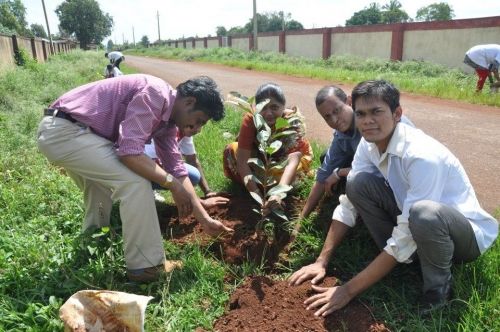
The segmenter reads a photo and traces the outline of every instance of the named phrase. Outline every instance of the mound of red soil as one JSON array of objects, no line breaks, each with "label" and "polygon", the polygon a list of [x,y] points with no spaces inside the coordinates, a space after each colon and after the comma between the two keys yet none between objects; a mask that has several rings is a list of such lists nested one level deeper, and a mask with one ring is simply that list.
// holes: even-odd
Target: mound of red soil
[{"label": "mound of red soil", "polygon": [[[251,210],[257,206],[249,197],[232,197],[228,205],[209,209],[209,215],[235,230],[233,234],[225,238],[213,239],[203,233],[201,226],[193,217],[179,219],[175,206],[166,206],[159,210],[160,225],[163,233],[167,239],[179,244],[194,242],[209,246],[214,255],[229,263],[239,264],[245,261],[251,261],[264,264],[269,267],[278,260],[279,254],[289,241],[289,234],[282,227],[278,227],[278,231],[275,240],[271,243],[263,236],[255,236],[255,229],[260,216]],[[294,209],[295,203],[289,202],[287,206],[290,211]]]},{"label": "mound of red soil", "polygon": [[[259,276],[247,278],[242,286],[237,289],[231,297],[227,312],[214,323],[214,331],[276,331],[301,331],[318,332],[327,331],[372,332],[390,331],[383,324],[375,321],[367,307],[355,300],[343,308],[329,315],[325,318],[319,318],[313,315],[314,311],[308,311],[303,304],[304,300],[313,294],[310,283],[306,282],[299,286],[292,287],[285,281],[273,281],[266,277]],[[333,286],[337,280],[333,278],[326,278],[322,286]]]}]

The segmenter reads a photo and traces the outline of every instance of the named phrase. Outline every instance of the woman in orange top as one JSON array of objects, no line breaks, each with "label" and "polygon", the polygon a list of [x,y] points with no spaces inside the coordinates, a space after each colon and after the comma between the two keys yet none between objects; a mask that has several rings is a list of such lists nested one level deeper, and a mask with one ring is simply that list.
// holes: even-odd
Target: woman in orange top
[{"label": "woman in orange top", "polygon": [[[273,159],[279,163],[288,160],[286,167],[272,175],[280,185],[291,185],[297,175],[303,175],[309,173],[313,155],[312,149],[308,141],[304,138],[305,128],[302,117],[297,109],[285,109],[286,100],[281,87],[273,83],[266,83],[257,90],[254,103],[258,104],[266,99],[270,100],[260,112],[262,116],[274,133],[276,120],[280,117],[287,119],[294,118],[298,119],[291,124],[296,133],[288,136],[281,136],[282,147],[273,155]],[[259,192],[258,184],[251,180],[243,181],[252,175],[252,170],[248,163],[249,158],[256,157],[259,153],[256,135],[257,131],[253,119],[253,114],[247,113],[243,118],[238,137],[238,141],[230,144],[225,148],[223,161],[225,176],[236,182],[244,184],[248,191]],[[265,211],[276,204],[281,204],[281,197],[272,195],[264,207]]]}]

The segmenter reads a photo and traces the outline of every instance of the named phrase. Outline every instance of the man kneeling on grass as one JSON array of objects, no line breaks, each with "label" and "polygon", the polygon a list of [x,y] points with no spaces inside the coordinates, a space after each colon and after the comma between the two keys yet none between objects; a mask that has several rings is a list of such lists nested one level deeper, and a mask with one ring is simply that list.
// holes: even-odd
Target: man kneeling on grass
[{"label": "man kneeling on grass", "polygon": [[[51,163],[65,168],[67,173],[84,193],[85,215],[83,230],[109,225],[112,201],[120,201],[120,214],[122,223],[125,257],[128,278],[133,281],[151,281],[157,279],[161,271],[170,271],[175,264],[165,260],[162,238],[151,185],[152,181],[171,191],[181,217],[192,213],[201,224],[205,232],[211,235],[217,235],[231,230],[218,221],[211,218],[201,205],[190,181],[177,143],[177,132],[179,127],[188,136],[198,133],[209,119],[219,120],[225,115],[222,100],[215,81],[207,77],[198,77],[180,84],[175,90],[163,80],[152,76],[137,74],[89,83],[67,92],[46,109],[38,131],[38,147]],[[145,143],[151,139],[155,142],[158,155],[165,169],[160,167],[143,153]]]},{"label": "man kneeling on grass", "polygon": [[[356,125],[363,137],[356,151],[350,172],[347,178],[346,196],[341,196],[339,205],[334,212],[330,228],[321,253],[315,263],[302,268],[290,277],[290,285],[296,285],[312,278],[313,288],[317,293],[306,300],[307,309],[316,309],[315,315],[324,316],[343,307],[355,297],[383,278],[399,263],[409,263],[418,256],[423,277],[423,296],[418,307],[424,313],[445,305],[451,296],[452,277],[450,268],[453,262],[468,262],[476,259],[492,245],[498,234],[498,222],[480,207],[471,184],[460,162],[445,146],[421,131],[399,121],[402,115],[402,109],[399,103],[399,91],[390,83],[383,81],[366,81],[357,85],[352,92],[352,102],[355,114]],[[366,268],[342,286],[327,288],[315,286],[325,275],[327,263],[349,228],[354,226],[357,212],[360,216],[381,252]]]}]

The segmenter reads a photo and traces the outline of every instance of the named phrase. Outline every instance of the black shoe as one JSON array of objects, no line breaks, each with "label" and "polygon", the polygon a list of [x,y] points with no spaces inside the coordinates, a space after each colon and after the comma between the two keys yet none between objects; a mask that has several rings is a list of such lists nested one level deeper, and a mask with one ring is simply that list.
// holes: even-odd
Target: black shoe
[{"label": "black shoe", "polygon": [[445,284],[440,287],[428,290],[424,294],[418,303],[419,311],[421,315],[426,315],[430,313],[435,310],[445,307],[452,298],[452,281],[451,275],[449,279]]}]

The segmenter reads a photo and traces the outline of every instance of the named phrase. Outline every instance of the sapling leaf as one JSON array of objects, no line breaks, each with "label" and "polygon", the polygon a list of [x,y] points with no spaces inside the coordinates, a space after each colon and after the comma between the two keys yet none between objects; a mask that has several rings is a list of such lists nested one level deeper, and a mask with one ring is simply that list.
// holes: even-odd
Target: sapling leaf
[{"label": "sapling leaf", "polygon": [[268,98],[264,100],[257,104],[255,108],[256,108],[256,113],[260,113],[270,101],[270,99]]},{"label": "sapling leaf", "polygon": [[289,126],[289,124],[287,120],[281,117],[280,117],[276,119],[275,128],[277,130],[284,128]]},{"label": "sapling leaf", "polygon": [[261,206],[263,206],[263,201],[262,197],[258,194],[254,192],[250,191],[250,194],[255,201]]},{"label": "sapling leaf", "polygon": [[259,210],[255,208],[253,208],[252,211],[260,215],[263,213]]},{"label": "sapling leaf", "polygon": [[271,212],[277,216],[285,221],[289,222],[288,221],[288,219],[286,215],[285,215],[283,210],[279,209],[272,209]]},{"label": "sapling leaf", "polygon": [[243,180],[244,180],[245,185],[248,185],[248,182],[251,180],[258,184],[262,185],[262,183],[259,178],[258,179],[255,175],[251,174],[246,176],[245,176]]},{"label": "sapling leaf", "polygon": [[254,124],[258,132],[259,131],[260,131],[263,126],[264,126],[265,122],[264,118],[260,114],[256,113],[255,115],[254,113]]},{"label": "sapling leaf", "polygon": [[291,117],[287,119],[286,120],[288,121],[289,125],[294,125],[294,122],[300,121],[300,118],[296,116],[292,117]]},{"label": "sapling leaf", "polygon": [[295,130],[284,130],[286,131],[279,132],[271,136],[271,139],[274,140],[281,137],[285,136],[289,136],[297,133],[296,132]]},{"label": "sapling leaf", "polygon": [[270,133],[264,130],[262,130],[257,133],[257,139],[260,144],[265,144],[269,140],[270,134]]},{"label": "sapling leaf", "polygon": [[277,181],[272,177],[268,177],[268,178],[266,182],[267,187],[270,187],[277,183]]},{"label": "sapling leaf", "polygon": [[270,144],[270,146],[266,149],[266,153],[270,155],[274,154],[275,153],[281,148],[282,144],[282,142],[280,141],[275,141]]},{"label": "sapling leaf", "polygon": [[286,193],[292,189],[292,186],[288,185],[278,184],[278,185],[272,188],[268,191],[266,196],[268,196],[268,197],[282,193]]},{"label": "sapling leaf", "polygon": [[265,166],[263,162],[258,158],[249,158],[247,162],[248,165],[254,165],[262,170],[266,171],[265,170]]}]

